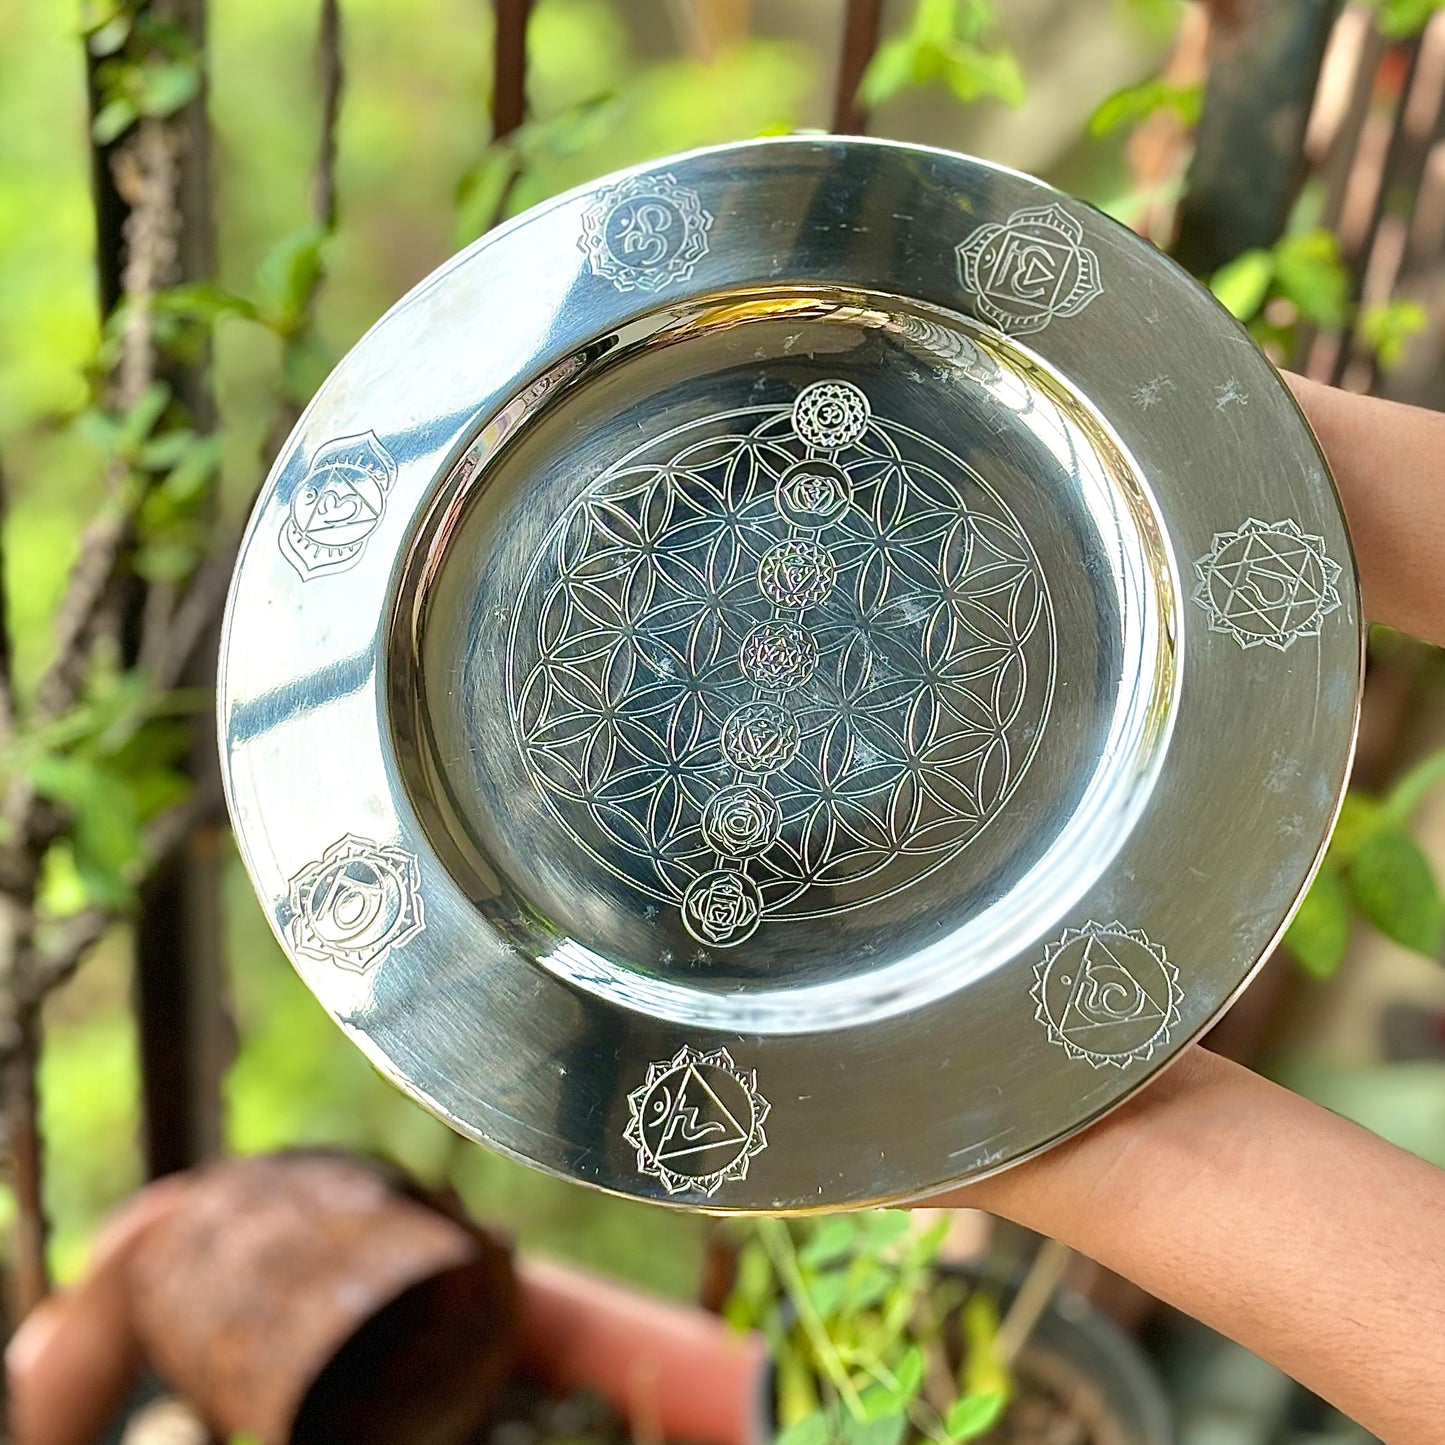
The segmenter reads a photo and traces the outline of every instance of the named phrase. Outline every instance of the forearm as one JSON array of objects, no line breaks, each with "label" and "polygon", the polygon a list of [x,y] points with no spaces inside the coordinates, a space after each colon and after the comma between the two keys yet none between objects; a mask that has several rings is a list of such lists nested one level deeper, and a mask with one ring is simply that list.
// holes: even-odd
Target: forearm
[{"label": "forearm", "polygon": [[1445,1419],[1445,1174],[1328,1112],[1218,1057],[1196,1049],[1149,1089],[1079,1137],[1030,1163],[940,1201],[988,1209],[1064,1241],[1270,1360],[1394,1445],[1436,1445]]},{"label": "forearm", "polygon": [[1297,396],[1328,457],[1340,489],[1361,574],[1366,616],[1427,640],[1445,645],[1445,457],[1445,415],[1346,392],[1286,374],[1285,378]]}]

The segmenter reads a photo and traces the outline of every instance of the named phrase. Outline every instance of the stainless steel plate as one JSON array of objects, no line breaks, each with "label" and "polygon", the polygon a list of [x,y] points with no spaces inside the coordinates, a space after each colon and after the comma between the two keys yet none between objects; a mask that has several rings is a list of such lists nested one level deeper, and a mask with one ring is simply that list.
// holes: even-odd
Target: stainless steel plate
[{"label": "stainless steel plate", "polygon": [[408,295],[343,361],[299,424],[256,507],[233,584],[224,647],[220,722],[231,807],[246,864],[282,944],[321,1003],[391,1079],[464,1133],[542,1168],[619,1192],[695,1208],[792,1210],[899,1199],[1009,1166],[1084,1126],[1144,1083],[1220,1013],[1279,937],[1319,860],[1343,790],[1357,720],[1362,633],[1350,546],[1327,468],[1287,389],[1241,329],[1166,258],[1114,222],[1033,180],[962,156],[865,140],[765,141],[690,154],[611,178],[536,209],[459,256]]}]

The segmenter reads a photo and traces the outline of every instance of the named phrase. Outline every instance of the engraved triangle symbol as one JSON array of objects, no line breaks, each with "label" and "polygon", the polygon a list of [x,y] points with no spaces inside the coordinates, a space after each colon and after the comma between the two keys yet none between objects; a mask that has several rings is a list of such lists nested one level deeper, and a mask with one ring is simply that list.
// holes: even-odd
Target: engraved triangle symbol
[{"label": "engraved triangle symbol", "polygon": [[1167,1018],[1167,1011],[1108,946],[1095,937],[1090,937],[1078,965],[1068,1001],[1058,1025],[1060,1033],[1068,1036],[1127,1024],[1132,1026],[1147,1022],[1160,1023]]},{"label": "engraved triangle symbol", "polygon": [[[747,1143],[749,1135],[695,1067],[689,1066],[678,1094],[666,1118],[654,1158],[660,1163],[722,1147],[737,1148]],[[710,1104],[716,1116],[701,1122],[699,1114]]]}]

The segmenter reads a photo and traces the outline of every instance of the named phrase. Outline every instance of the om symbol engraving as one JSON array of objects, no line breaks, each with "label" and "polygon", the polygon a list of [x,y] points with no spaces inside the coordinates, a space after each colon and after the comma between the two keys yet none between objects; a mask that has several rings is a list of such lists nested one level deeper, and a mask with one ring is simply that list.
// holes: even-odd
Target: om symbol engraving
[{"label": "om symbol engraving", "polygon": [[583,215],[583,234],[578,240],[594,273],[610,281],[619,290],[657,291],[674,282],[685,280],[708,249],[707,237],[714,218],[702,208],[697,192],[678,184],[671,174],[632,177],[604,190]]},{"label": "om symbol engraving", "polygon": [[359,560],[366,543],[381,522],[388,494],[398,475],[395,461],[374,433],[337,439],[318,450],[304,479],[295,490],[279,538],[281,551],[303,580],[348,569]]},{"label": "om symbol engraving", "polygon": [[597,864],[648,898],[670,904],[692,938],[712,949],[742,945],[764,922],[839,913],[905,888],[958,855],[999,813],[1029,767],[1046,724],[1054,672],[1054,622],[1043,573],[1027,539],[1002,500],[960,459],[920,433],[876,415],[858,386],[832,378],[801,389],[791,405],[765,404],[702,417],[645,442],[601,473],[550,528],[522,580],[505,662],[510,715],[525,770],[558,824]]},{"label": "om symbol engraving", "polygon": [[1017,210],[1005,222],[981,225],[956,250],[962,286],[974,297],[978,312],[1007,333],[1026,334],[1044,329],[1054,318],[1075,316],[1103,292],[1097,255],[1083,244],[1083,226],[1057,203]]},{"label": "om symbol engraving", "polygon": [[711,1198],[725,1181],[746,1179],[750,1162],[768,1146],[763,1124],[771,1106],[758,1090],[755,1070],[738,1068],[725,1047],[706,1053],[684,1045],[671,1059],[650,1065],[645,1082],[628,1096],[630,1118],[623,1138],[636,1149],[638,1172],[658,1179],[669,1195],[691,1190]]},{"label": "om symbol engraving", "polygon": [[1034,997],[1037,1017],[1045,1026],[1051,1041],[1063,1047],[1070,1057],[1084,1060],[1096,1068],[1125,1066],[1133,1059],[1147,1059],[1167,1041],[1180,1016],[1179,1007],[1183,997],[1177,970],[1160,947],[1153,945],[1141,931],[1127,929],[1119,922],[1103,925],[1090,921],[1080,929],[1069,929],[1049,948],[1035,970]]},{"label": "om symbol engraving", "polygon": [[1251,518],[1238,530],[1214,535],[1212,550],[1194,564],[1198,582],[1193,599],[1209,615],[1211,631],[1229,633],[1246,649],[1263,644],[1283,652],[1301,637],[1319,635],[1324,617],[1342,605],[1336,585],[1342,567],[1326,554],[1323,538],[1304,533],[1293,519],[1270,524]]},{"label": "om symbol engraving", "polygon": [[329,961],[356,972],[367,972],[391,952],[423,931],[424,919],[417,858],[405,850],[348,834],[325,851],[321,859],[304,867],[290,882],[287,902],[290,916],[286,931],[294,951],[304,956]]}]

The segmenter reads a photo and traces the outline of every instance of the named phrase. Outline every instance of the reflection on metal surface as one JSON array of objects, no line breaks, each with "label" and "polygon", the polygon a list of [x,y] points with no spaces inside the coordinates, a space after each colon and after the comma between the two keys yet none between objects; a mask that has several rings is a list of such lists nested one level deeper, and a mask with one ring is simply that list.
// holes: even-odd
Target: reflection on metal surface
[{"label": "reflection on metal surface", "polygon": [[1194,563],[1198,581],[1194,600],[1209,614],[1211,630],[1231,634],[1245,649],[1264,644],[1283,652],[1302,637],[1319,635],[1324,617],[1341,606],[1337,585],[1342,567],[1326,554],[1323,538],[1304,533],[1293,519],[1267,523],[1251,518],[1238,530],[1216,534],[1210,552]]},{"label": "reflection on metal surface", "polygon": [[1097,1069],[1109,1066],[1123,1068],[1134,1059],[1147,1060],[1167,1042],[1177,1021],[1183,996],[1175,966],[1167,959],[1164,949],[1151,943],[1144,933],[1115,922],[1105,926],[1091,921],[1079,929],[1069,929],[1047,951],[1035,971],[1034,997],[1037,1017],[1046,1027],[1049,1038],[1073,1058],[1084,1060]]},{"label": "reflection on metal surface", "polygon": [[678,184],[671,173],[633,176],[604,190],[584,213],[581,244],[594,273],[612,282],[618,290],[657,291],[688,278],[699,260],[706,255],[713,216],[702,208],[696,191]]},{"label": "reflection on metal surface", "polygon": [[1075,316],[1103,292],[1097,255],[1083,243],[1083,226],[1057,203],[1017,210],[1004,222],[981,225],[957,249],[960,278],[982,315],[1011,335],[1042,331],[1054,318]]},{"label": "reflection on metal surface", "polygon": [[[686,927],[700,942],[729,947],[751,936],[761,919],[824,914],[857,907],[913,882],[957,855],[1000,810],[1030,764],[1047,718],[1024,710],[1031,667],[1052,677],[1055,641],[1047,587],[1034,551],[1010,511],[956,454],[873,413],[859,387],[831,380],[807,386],[793,404],[707,417],[666,433],[603,473],[552,527],[533,560],[522,594],[542,593],[537,610],[520,609],[510,637],[509,682],[514,729],[531,777],[568,833],[609,867],[614,848],[648,865],[639,887],[680,907]],[[721,846],[717,820],[724,796],[729,818],[770,822],[753,847]]]},{"label": "reflection on metal surface", "polygon": [[279,535],[281,551],[303,580],[351,568],[359,559],[366,544],[379,525],[397,473],[395,461],[374,432],[332,440],[317,452],[303,481],[296,488]]},{"label": "reflection on metal surface", "polygon": [[290,916],[286,934],[295,950],[303,956],[329,961],[356,972],[369,971],[391,952],[421,933],[425,925],[417,858],[405,850],[348,834],[291,879],[287,903]]},{"label": "reflection on metal surface", "polygon": [[645,1083],[628,1095],[630,1118],[624,1138],[637,1149],[637,1169],[643,1174],[656,1178],[670,1195],[690,1191],[710,1197],[727,1181],[746,1179],[751,1160],[768,1147],[763,1123],[771,1107],[758,1091],[755,1070],[738,1068],[725,1047],[706,1052],[684,1045],[670,1060],[649,1066]]}]

